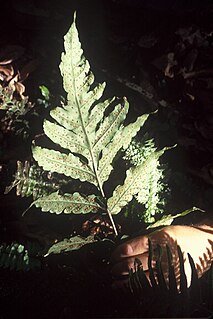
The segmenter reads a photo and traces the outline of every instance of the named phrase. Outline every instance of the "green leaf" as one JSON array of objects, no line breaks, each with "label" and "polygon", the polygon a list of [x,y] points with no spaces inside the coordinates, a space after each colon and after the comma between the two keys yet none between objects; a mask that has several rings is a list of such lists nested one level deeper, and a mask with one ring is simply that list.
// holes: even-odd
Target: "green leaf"
[{"label": "green leaf", "polygon": [[43,212],[49,212],[59,214],[63,212],[66,214],[75,213],[73,214],[78,214],[82,213],[83,214],[96,211],[103,208],[100,205],[95,202],[95,195],[83,196],[76,192],[73,194],[67,194],[61,195],[57,193],[59,192],[55,192],[51,194],[40,198],[33,202],[34,205],[41,208]]},{"label": "green leaf", "polygon": [[[74,20],[70,28],[64,38],[64,51],[61,57],[60,69],[63,80],[63,87],[67,94],[66,102],[54,108],[50,113],[51,119],[44,121],[43,127],[45,135],[57,145],[57,151],[37,146],[33,146],[33,154],[34,158],[43,169],[48,171],[66,175],[66,176],[88,182],[96,186],[100,193],[104,202],[106,202],[106,198],[103,186],[104,182],[107,181],[113,168],[112,164],[118,152],[121,148],[126,149],[133,138],[141,128],[148,117],[147,114],[140,116],[135,122],[125,126],[124,123],[126,119],[129,108],[129,104],[126,98],[121,99],[114,97],[102,101],[106,83],[96,83],[94,75],[90,69],[90,65],[84,54],[79,37],[76,25],[76,14],[74,14]],[[57,194],[58,197],[63,195],[57,203],[52,196],[48,197],[43,197],[35,202],[35,205],[41,207],[43,211],[51,211],[57,213],[66,212],[85,213],[97,208],[95,203],[93,208],[90,202],[86,200],[82,201],[79,206],[74,204],[72,194],[68,199],[68,194],[62,195]],[[115,231],[117,233],[110,211],[107,211]],[[61,151],[60,147],[67,150]]]},{"label": "green leaf", "polygon": [[[126,148],[149,116],[145,115],[138,118],[136,122],[124,127],[123,123],[126,117],[129,107],[126,97],[122,100],[114,97],[98,103],[96,102],[102,97],[105,87],[105,83],[92,86],[94,82],[94,76],[90,69],[89,63],[84,56],[75,22],[76,16],[74,16],[74,22],[64,38],[64,45],[65,51],[62,55],[60,66],[64,88],[67,93],[67,105],[63,105],[52,110],[50,114],[56,122],[44,121],[44,132],[53,142],[58,144],[62,147],[69,150],[73,154],[66,155],[62,153],[61,155],[55,151],[39,148],[35,148],[33,152],[33,156],[44,169],[64,174],[73,178],[78,178],[82,181],[87,181],[98,186],[103,195],[102,185],[108,178],[112,170],[112,162],[119,149]],[[78,154],[87,159],[87,165],[79,159]]]},{"label": "green leaf", "polygon": [[49,101],[50,97],[50,93],[48,88],[46,86],[42,85],[40,86],[39,87],[39,88],[41,92],[42,95],[46,101]]},{"label": "green leaf", "polygon": [[113,193],[112,197],[108,199],[107,205],[109,210],[111,214],[115,214],[119,213],[122,208],[129,202],[132,200],[133,196],[139,193],[144,187],[143,182],[146,185],[143,180],[147,178],[161,155],[169,148],[165,148],[161,150],[151,153],[144,162],[140,165],[131,168],[127,171],[126,178],[123,185],[117,186]]},{"label": "green leaf", "polygon": [[87,244],[96,242],[97,240],[94,239],[94,236],[91,235],[86,238],[79,236],[75,236],[69,239],[66,238],[62,241],[56,243],[50,247],[48,251],[45,255],[44,257],[46,257],[51,254],[58,254],[68,252],[82,248],[83,246]]},{"label": "green leaf", "polygon": [[204,212],[204,211],[196,207],[193,207],[189,209],[184,211],[181,213],[174,215],[169,214],[162,217],[161,219],[154,223],[148,226],[147,229],[152,228],[154,228],[162,226],[167,226],[172,224],[173,220],[179,217],[182,217],[192,212],[196,211],[200,210],[198,211]]},{"label": "green leaf", "polygon": [[62,147],[69,150],[74,153],[78,153],[84,155],[85,157],[89,157],[89,153],[88,150],[85,145],[77,134],[72,131],[65,129],[64,127],[57,124],[49,121],[45,121],[43,126],[45,134],[50,138],[56,143],[60,145]]},{"label": "green leaf", "polygon": [[41,166],[46,170],[63,174],[67,176],[71,177],[75,179],[79,179],[82,181],[87,181],[96,185],[96,178],[94,173],[87,164],[82,162],[79,158],[71,153],[67,154],[59,152],[60,151],[51,150],[37,146],[32,149],[34,159],[38,161],[39,165]]},{"label": "green leaf", "polygon": [[102,183],[103,182],[105,182],[108,178],[113,168],[113,166],[111,165],[114,158],[117,153],[121,148],[124,150],[128,147],[132,139],[137,133],[143,125],[148,118],[150,114],[145,114],[141,116],[133,123],[131,123],[124,127],[122,124],[115,134],[112,140],[103,150],[103,154],[101,159],[99,163],[98,172],[100,175]]},{"label": "green leaf", "polygon": [[6,194],[11,191],[15,186],[16,188],[16,195],[19,196],[24,197],[28,197],[32,195],[34,200],[39,197],[50,193],[57,190],[58,186],[51,180],[49,181],[44,177],[43,170],[39,167],[35,165],[31,165],[29,161],[25,161],[23,164],[21,161],[17,161],[17,168],[16,172],[14,176],[14,180],[11,185],[6,187],[4,193]]},{"label": "green leaf", "polygon": [[128,111],[129,105],[126,99],[125,98],[122,104],[120,104],[116,105],[114,109],[103,121],[97,131],[94,143],[94,153],[97,160],[98,162],[99,155],[104,146],[106,146],[111,140],[125,119]]},{"label": "green leaf", "polygon": [[14,242],[8,245],[4,243],[0,243],[0,267],[8,268],[11,270],[20,270],[27,271],[31,269],[41,268],[41,264],[40,259],[38,255],[38,251],[33,251],[32,248],[35,244],[33,243],[28,244],[28,248],[27,248],[23,245],[17,242]]}]

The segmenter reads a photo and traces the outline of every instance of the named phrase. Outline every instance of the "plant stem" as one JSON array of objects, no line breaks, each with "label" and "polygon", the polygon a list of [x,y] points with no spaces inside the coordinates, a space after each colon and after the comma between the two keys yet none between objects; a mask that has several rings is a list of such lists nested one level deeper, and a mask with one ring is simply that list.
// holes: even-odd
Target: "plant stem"
[{"label": "plant stem", "polygon": [[[84,120],[81,111],[80,103],[78,98],[79,97],[75,96],[75,102],[78,107],[78,110],[80,119],[82,126],[83,131],[85,135],[88,147],[92,161],[93,169],[97,180],[98,186],[103,197],[104,198],[106,198],[104,191],[102,187],[102,184],[99,177],[93,151],[88,134],[86,130]],[[114,230],[116,236],[118,236],[118,232],[111,213],[107,210],[108,215]],[[73,82],[74,91],[76,92],[75,79]],[[71,72],[74,73],[74,71]]]},{"label": "plant stem", "polygon": [[108,215],[110,219],[111,223],[113,227],[113,229],[115,233],[116,236],[118,236],[118,232],[116,226],[114,222],[114,220],[111,213],[107,210]]},{"label": "plant stem", "polygon": [[[104,190],[103,190],[101,182],[100,182],[96,167],[94,165],[94,169],[96,176],[98,184],[101,194],[104,197],[102,198],[106,198],[105,193],[104,195]],[[111,222],[114,231],[116,236],[118,236],[118,232],[113,218],[111,213],[107,208],[107,213]],[[91,152],[92,158],[94,158],[92,153]]]}]

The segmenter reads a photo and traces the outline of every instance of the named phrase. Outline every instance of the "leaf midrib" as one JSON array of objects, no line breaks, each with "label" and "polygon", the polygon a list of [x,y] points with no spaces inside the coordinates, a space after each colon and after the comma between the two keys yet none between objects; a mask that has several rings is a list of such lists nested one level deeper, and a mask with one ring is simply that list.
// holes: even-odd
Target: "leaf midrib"
[{"label": "leaf midrib", "polygon": [[[77,92],[76,88],[75,75],[73,78],[73,84],[75,95],[74,93],[75,98],[76,106],[77,104],[80,119],[82,126],[83,131],[85,135],[88,146],[88,148],[92,161],[93,168],[95,179],[96,177],[97,183],[98,185],[102,195],[105,199],[105,196],[100,179],[100,178],[98,175],[97,167],[97,163],[95,162],[95,158],[91,145],[84,123],[83,118],[81,113],[80,104],[79,100],[78,100],[76,92]],[[73,62],[72,64],[73,59],[71,59],[71,62],[72,74],[75,74],[74,69]],[[73,56],[73,51],[71,47],[71,53]],[[73,48],[73,44],[72,42],[72,46]]]}]

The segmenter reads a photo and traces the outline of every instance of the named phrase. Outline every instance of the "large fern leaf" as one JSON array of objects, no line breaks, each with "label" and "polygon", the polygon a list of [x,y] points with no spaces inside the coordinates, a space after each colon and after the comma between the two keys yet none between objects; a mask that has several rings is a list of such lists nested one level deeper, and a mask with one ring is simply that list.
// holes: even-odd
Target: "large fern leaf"
[{"label": "large fern leaf", "polygon": [[[74,15],[74,20],[70,29],[64,38],[64,45],[65,51],[62,55],[60,66],[64,88],[67,93],[67,104],[57,107],[50,112],[53,121],[46,120],[43,127],[45,133],[52,141],[68,151],[67,153],[60,151],[52,150],[38,146],[33,146],[33,155],[38,164],[46,170],[62,174],[81,181],[86,181],[96,186],[99,190],[102,196],[105,197],[103,185],[108,179],[112,170],[112,163],[116,155],[121,148],[126,149],[130,143],[132,138],[136,135],[148,117],[147,114],[140,116],[135,122],[125,126],[124,122],[128,113],[129,105],[126,98],[120,99],[113,97],[103,101],[98,101],[103,95],[105,87],[105,83],[94,85],[94,76],[90,69],[89,63],[84,56],[79,38]],[[53,194],[54,199],[52,204],[50,201],[52,195],[37,200],[35,204],[40,207],[45,211],[47,210],[58,213],[63,212],[77,212],[76,208],[79,204],[79,212],[83,211],[87,212],[97,208],[88,199],[88,208],[86,208],[86,200],[84,204],[77,202],[75,205],[72,194],[68,199],[68,194],[62,204],[61,197],[58,199],[60,204],[56,207],[55,197],[62,196],[58,194]],[[80,194],[77,195],[81,198]]]}]

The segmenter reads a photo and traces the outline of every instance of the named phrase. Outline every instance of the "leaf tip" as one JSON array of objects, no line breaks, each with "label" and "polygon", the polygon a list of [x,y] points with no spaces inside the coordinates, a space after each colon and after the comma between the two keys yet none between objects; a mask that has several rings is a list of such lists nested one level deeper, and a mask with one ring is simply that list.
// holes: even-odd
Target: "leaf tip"
[{"label": "leaf tip", "polygon": [[73,23],[77,22],[76,21],[77,13],[75,9],[73,16]]},{"label": "leaf tip", "polygon": [[198,207],[194,206],[192,208],[193,211],[199,211],[203,213],[207,212],[206,211]]}]

